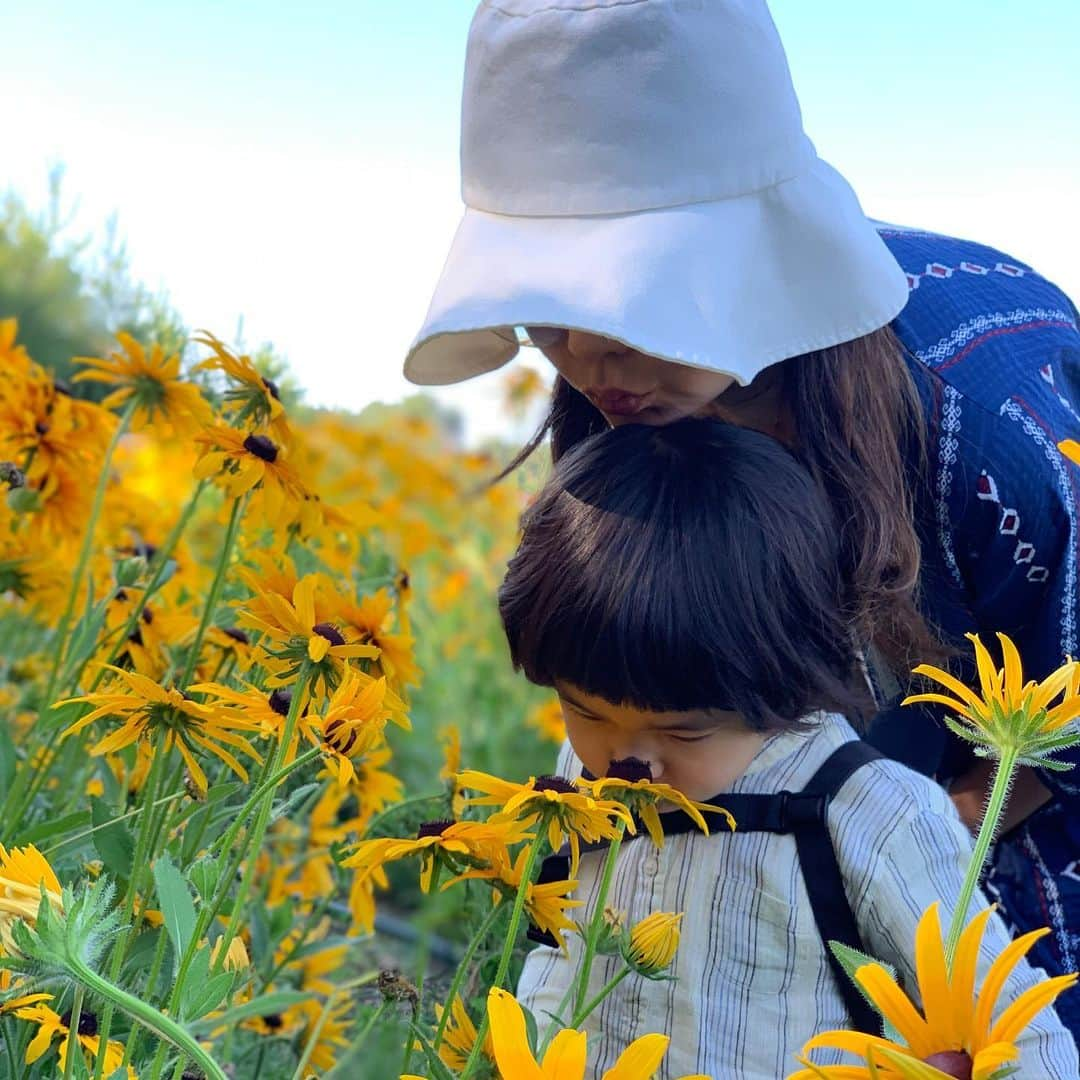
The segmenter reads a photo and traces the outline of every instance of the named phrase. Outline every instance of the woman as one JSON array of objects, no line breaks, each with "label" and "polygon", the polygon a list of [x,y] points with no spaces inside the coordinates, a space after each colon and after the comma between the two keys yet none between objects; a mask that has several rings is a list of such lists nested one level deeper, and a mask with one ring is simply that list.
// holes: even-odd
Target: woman
[{"label": "woman", "polygon": [[[501,366],[517,353],[521,326],[558,371],[550,416],[531,448],[549,431],[556,458],[590,432],[622,423],[665,424],[690,415],[711,415],[763,431],[793,447],[835,504],[853,628],[862,644],[880,710],[869,735],[877,747],[947,784],[966,821],[977,823],[989,773],[950,740],[934,715],[899,708],[911,666],[947,655],[966,678],[962,633],[1005,631],[1018,643],[1030,677],[1040,678],[1077,650],[1078,475],[1056,449],[1059,440],[1080,435],[1080,334],[1072,302],[1027,265],[982,245],[868,221],[844,178],[818,158],[806,135],[781,44],[763,0],[724,0],[698,5],[672,0],[495,0],[480,4],[469,36],[462,118],[463,217],[425,323],[406,360],[406,375],[419,384],[451,383]],[[989,880],[1015,930],[1051,926],[1033,959],[1052,974],[1075,970],[1080,943],[1080,776],[1027,769],[1017,781]],[[1058,1004],[1063,1021],[1080,1033],[1080,1003],[1066,995]]]}]

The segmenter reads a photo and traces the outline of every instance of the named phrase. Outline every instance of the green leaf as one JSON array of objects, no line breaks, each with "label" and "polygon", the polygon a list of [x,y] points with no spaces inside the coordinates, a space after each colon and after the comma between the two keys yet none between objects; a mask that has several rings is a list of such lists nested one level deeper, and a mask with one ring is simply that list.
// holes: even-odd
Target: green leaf
[{"label": "green leaf", "polygon": [[898,1042],[903,1042],[887,1018],[883,1016],[877,1005],[855,978],[855,971],[868,964],[874,964],[884,969],[894,982],[898,982],[897,972],[892,966],[858,950],[853,949],[835,940],[830,940],[828,946],[860,994],[867,1002],[882,1018],[886,1037]]},{"label": "green leaf", "polygon": [[189,869],[188,876],[204,903],[210,902],[220,880],[221,866],[217,860],[203,858],[196,861]]},{"label": "green leaf", "polygon": [[23,844],[32,843],[39,846],[43,841],[57,835],[77,830],[91,824],[91,814],[86,811],[79,811],[57,819],[47,820],[19,834],[18,843]]},{"label": "green leaf", "polygon": [[285,800],[275,805],[270,816],[270,823],[272,824],[282,817],[286,816],[299,806],[316,790],[322,787],[322,783],[310,783],[301,786],[289,794]]},{"label": "green leaf", "polygon": [[[96,829],[91,835],[94,846],[106,869],[116,876],[125,880],[130,879],[135,845],[133,836],[126,826],[125,822],[115,820],[108,804],[102,798],[90,798],[91,818]],[[149,812],[144,808],[143,813]]]},{"label": "green leaf", "polygon": [[425,1054],[430,1072],[430,1080],[455,1080],[454,1075],[441,1060],[431,1043],[416,1025],[410,1024],[411,1032],[421,1044]]},{"label": "green leaf", "polygon": [[312,994],[296,991],[276,991],[269,994],[263,995],[228,1010],[220,1016],[207,1020],[197,1020],[191,1026],[192,1033],[201,1034],[213,1027],[232,1027],[249,1018],[279,1013],[296,1004],[311,999]]},{"label": "green leaf", "polygon": [[0,790],[7,791],[13,783],[18,756],[6,722],[0,725]]},{"label": "green leaf", "polygon": [[271,946],[275,946],[285,937],[292,927],[294,911],[292,901],[287,899],[270,910],[270,916],[268,929]]},{"label": "green leaf", "polygon": [[[194,904],[185,879],[166,854],[162,854],[154,863],[153,872],[158,898],[165,924],[174,948],[174,958],[183,955],[194,933],[196,918]],[[188,979],[188,985],[195,981],[193,977]]]},{"label": "green leaf", "polygon": [[193,1020],[201,1017],[219,1006],[225,999],[231,990],[237,974],[231,971],[223,971],[198,984],[191,982],[185,985],[183,1012],[184,1020]]}]

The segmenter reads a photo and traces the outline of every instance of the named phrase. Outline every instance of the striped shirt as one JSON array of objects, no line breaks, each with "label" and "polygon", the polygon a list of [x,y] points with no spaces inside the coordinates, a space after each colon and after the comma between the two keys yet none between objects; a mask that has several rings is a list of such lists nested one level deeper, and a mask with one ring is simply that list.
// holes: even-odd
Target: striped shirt
[{"label": "striped shirt", "polygon": [[[681,943],[671,971],[677,981],[652,981],[632,973],[586,1020],[590,1064],[599,1076],[634,1038],[654,1031],[672,1036],[659,1080],[702,1072],[718,1080],[779,1080],[797,1068],[795,1055],[814,1033],[852,1026],[819,937],[791,835],[718,831],[708,837],[695,832],[670,836],[659,850],[646,837],[623,845],[606,904],[626,913],[628,926],[654,911],[684,912]],[[913,945],[916,925],[927,906],[940,899],[945,923],[957,901],[972,841],[945,793],[933,782],[898,763],[883,759],[864,766],[848,780],[830,806],[828,821],[849,898],[867,951],[895,968],[907,988],[914,988]],[[857,736],[844,717],[824,713],[811,732],[778,734],[768,739],[732,791],[765,794],[801,789],[835,748]],[[582,943],[578,935],[567,935],[568,955],[542,945],[529,954],[518,987],[519,1000],[533,1011],[542,1032],[548,1013],[555,1013],[578,967]],[[1021,1076],[1073,1080],[1079,1077],[1075,1043],[1051,1009],[1034,1019],[1019,1041]],[[582,855],[577,894],[592,912],[598,889],[603,852]],[[1004,989],[1000,1009],[1045,975],[1022,961]],[[989,924],[983,946],[982,969],[1010,942],[1005,925],[995,917]],[[590,975],[590,997],[621,969],[619,957],[597,957]],[[579,776],[582,766],[566,744],[559,758],[560,775]],[[820,1064],[855,1063],[840,1052],[817,1051],[813,1059]]]}]

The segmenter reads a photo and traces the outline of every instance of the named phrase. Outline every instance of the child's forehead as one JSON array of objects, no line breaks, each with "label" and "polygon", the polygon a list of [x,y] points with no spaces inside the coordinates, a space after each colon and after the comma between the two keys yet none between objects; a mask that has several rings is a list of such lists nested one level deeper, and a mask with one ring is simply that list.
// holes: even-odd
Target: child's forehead
[{"label": "child's forehead", "polygon": [[713,727],[732,715],[727,710],[707,709],[681,711],[659,711],[647,710],[628,703],[613,703],[601,697],[591,694],[571,684],[559,682],[555,688],[561,700],[576,710],[630,728],[663,729],[667,728],[683,730]]}]

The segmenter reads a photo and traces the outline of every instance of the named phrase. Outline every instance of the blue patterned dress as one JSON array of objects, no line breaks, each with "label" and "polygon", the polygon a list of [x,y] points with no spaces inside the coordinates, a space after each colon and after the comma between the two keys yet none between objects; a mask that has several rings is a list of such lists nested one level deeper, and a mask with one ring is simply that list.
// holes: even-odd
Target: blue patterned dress
[{"label": "blue patterned dress", "polygon": [[[1029,677],[1043,678],[1067,656],[1080,654],[1078,556],[1080,552],[1080,470],[1055,449],[1063,438],[1080,438],[1080,332],[1076,307],[1061,291],[1022,262],[984,245],[882,224],[879,233],[909,277],[910,299],[893,326],[907,349],[927,416],[929,463],[915,485],[916,519],[922,546],[921,607],[944,638],[970,652],[962,633],[974,630],[990,641],[997,630],[1015,639]],[[1040,778],[1054,799],[996,843],[987,885],[1017,933],[1048,925],[1053,932],[1036,945],[1031,960],[1052,974],[1080,969],[1080,768],[1073,772],[1040,771]],[[901,709],[895,700],[875,720],[869,739],[893,756],[944,781],[964,771],[974,761],[929,710]],[[1080,991],[1060,997],[1057,1008],[1064,1022],[1080,1039]],[[1080,765],[1080,748],[1064,756]]]}]

